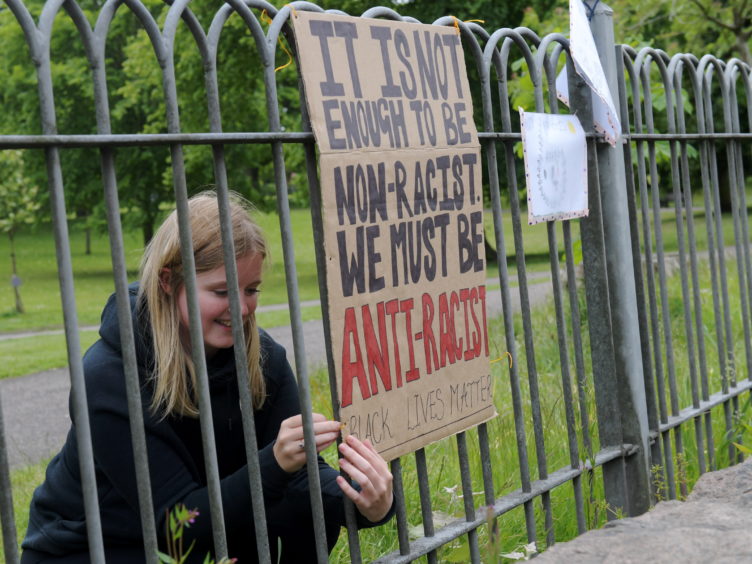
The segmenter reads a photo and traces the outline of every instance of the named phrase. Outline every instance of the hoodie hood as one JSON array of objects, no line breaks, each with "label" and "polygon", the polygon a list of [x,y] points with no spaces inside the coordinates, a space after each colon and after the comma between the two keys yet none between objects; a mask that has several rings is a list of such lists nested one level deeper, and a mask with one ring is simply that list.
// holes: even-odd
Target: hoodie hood
[{"label": "hoodie hood", "polygon": [[[143,368],[150,372],[154,365],[154,358],[151,331],[147,309],[138,305],[139,284],[136,282],[129,285],[128,290],[130,310],[130,317],[133,328],[137,362],[140,372]],[[109,298],[102,312],[99,333],[103,341],[113,350],[123,354],[116,296],[112,294]]]}]

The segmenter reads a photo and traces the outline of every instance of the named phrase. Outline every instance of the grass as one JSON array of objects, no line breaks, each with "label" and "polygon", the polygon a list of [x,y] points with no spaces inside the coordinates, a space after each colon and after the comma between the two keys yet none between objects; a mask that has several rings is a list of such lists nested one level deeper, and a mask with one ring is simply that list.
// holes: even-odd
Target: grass
[{"label": "grass", "polygon": [[[16,314],[13,290],[9,284],[0,290],[0,333],[57,328],[62,327],[62,310],[53,237],[49,225],[43,225],[30,232],[19,233],[16,238],[16,250],[19,275],[22,280],[21,294],[27,313]],[[70,222],[70,246],[78,320],[79,325],[98,325],[102,307],[114,289],[109,245],[107,234],[93,237],[91,255],[85,255],[83,230],[74,222]],[[291,219],[294,243],[300,300],[318,299],[318,290],[314,248],[310,224],[310,212],[306,210],[292,210]],[[286,304],[287,298],[281,239],[276,215],[259,213],[254,217],[268,236],[270,260],[265,275],[263,289],[263,304]],[[143,251],[143,244],[138,233],[124,233],[125,257],[129,281],[137,278],[138,264]],[[0,238],[0,280],[11,280],[11,268],[8,238]]]},{"label": "grass", "polygon": [[[562,396],[562,382],[553,306],[549,303],[531,310],[532,332],[535,338],[535,353],[548,473],[568,466],[567,426]],[[503,362],[492,364],[495,391],[494,399],[499,415],[487,424],[495,498],[508,494],[522,487],[508,371]],[[464,517],[464,512],[456,438],[447,438],[425,448],[434,520],[438,526],[442,520]],[[499,536],[496,540],[485,525],[477,531],[483,561],[493,562],[499,554],[520,551],[528,541],[524,510],[520,506],[497,518]],[[669,280],[668,293],[679,406],[692,404],[684,327],[680,280],[676,274]],[[665,492],[665,497],[680,498],[698,479],[698,446],[695,442],[693,426],[690,422],[669,437],[673,445],[679,435],[683,443],[683,453],[674,452],[671,458],[675,469],[674,492]],[[516,315],[514,321],[520,368],[519,385],[523,401],[522,418],[526,427],[525,444],[530,461],[531,479],[538,478],[538,465],[530,408],[531,385],[525,370],[526,359],[521,317]],[[554,536],[559,543],[578,535],[572,483],[568,482],[550,492],[550,504],[553,517]],[[45,462],[13,473],[14,505],[19,536],[25,529],[31,492],[42,479]],[[605,522],[608,507],[604,497],[601,470],[597,469],[581,479],[587,528],[597,528]],[[398,548],[396,524],[394,520],[382,527],[360,532],[363,561],[369,561]],[[420,534],[422,520],[415,456],[401,458],[408,523]],[[713,352],[714,321],[712,314],[712,296],[705,290],[702,296],[708,359],[708,376],[711,393],[721,388],[717,354]],[[729,465],[727,447],[735,432],[727,433],[722,407],[712,411],[715,459],[718,468]],[[311,374],[311,393],[314,410],[331,415],[328,376],[324,369]],[[466,432],[472,488],[476,492],[483,490],[477,431]],[[440,562],[467,562],[467,540],[464,536],[439,550]],[[598,446],[593,383],[589,377],[584,390],[590,422],[589,434],[597,453]],[[494,358],[504,354],[503,324],[496,318],[489,326]],[[539,550],[545,548],[545,524],[542,497],[533,502]],[[740,374],[745,374],[741,320],[734,318],[732,326]],[[332,563],[350,562],[346,536],[343,532],[331,558]],[[583,445],[582,414],[575,404],[579,459],[590,458]],[[739,303],[738,286],[735,282],[735,264],[729,263],[729,296],[732,303]],[[570,379],[567,384],[576,399],[577,395],[573,357],[570,353]],[[483,496],[473,493],[474,505],[479,516],[485,510]],[[704,266],[700,274],[702,288],[710,287],[708,268]],[[653,477],[655,483],[666,484],[663,468],[657,467]],[[582,337],[587,351],[586,312],[583,308]],[[330,464],[337,462],[334,448],[323,453]],[[571,325],[568,309],[567,323]]]},{"label": "grass", "polygon": [[[538,388],[548,474],[570,465],[559,351],[553,307],[550,303],[531,311],[531,324],[534,337]],[[502,362],[491,365],[495,386],[494,399],[499,415],[487,424],[495,497],[511,493],[521,487],[520,471],[509,375]],[[447,438],[425,448],[434,519],[465,518],[455,438]],[[674,476],[672,490],[668,490],[663,464],[658,464],[653,478],[665,485],[663,499],[682,499],[699,478],[699,446],[695,440],[694,424],[690,421],[669,434],[668,441]],[[680,278],[677,274],[670,278],[668,287],[670,322],[674,351],[677,404],[681,409],[692,404],[691,383],[683,316]],[[479,528],[479,543],[484,562],[495,562],[500,554],[520,551],[528,542],[524,510],[516,507],[496,520],[500,537],[494,540],[486,526]],[[521,317],[516,315],[514,321],[520,369],[519,383],[531,480],[539,477],[530,401],[531,385],[526,373],[526,352]],[[748,398],[740,411],[740,418],[732,428],[727,428],[722,406],[711,411],[715,469],[730,465],[728,445],[734,440],[749,445],[752,436],[742,436],[743,422],[752,416]],[[554,539],[560,543],[578,535],[572,482],[568,482],[550,492]],[[612,510],[605,501],[601,470],[597,469],[580,480],[588,529],[597,528],[605,522],[607,510]],[[717,354],[712,351],[715,319],[712,314],[712,295],[703,290],[702,301],[707,353],[706,373],[711,394],[722,388]],[[363,561],[369,561],[398,548],[395,522],[375,530],[361,532]],[[401,459],[408,523],[419,528],[422,518],[414,456],[406,456]],[[478,515],[485,511],[483,496],[476,493],[483,490],[477,431],[466,432],[475,511]],[[585,409],[590,417],[589,435],[596,453],[599,448],[592,372],[586,355]],[[577,403],[574,359],[570,351],[570,378],[567,384],[575,400],[574,410],[580,461],[590,457],[583,443],[582,414]],[[744,336],[739,315],[731,320],[738,374],[749,374],[744,359]],[[438,559],[442,562],[467,562],[467,538],[461,538],[440,549]],[[329,392],[325,374],[317,373],[312,378],[314,404],[327,404]],[[545,549],[546,529],[542,499],[533,500],[539,549]],[[491,357],[503,355],[503,326],[497,318],[489,327],[491,338],[497,345]],[[333,555],[332,562],[349,562],[344,534]],[[732,281],[729,285],[729,298],[732,304],[739,304],[739,286]],[[585,350],[589,350],[585,310],[583,306],[582,334]],[[708,267],[704,265],[701,274],[702,288],[710,287]],[[729,280],[734,277],[736,265],[728,263]],[[708,445],[703,445],[703,455],[707,457]],[[681,439],[682,449],[678,451],[677,436]],[[567,310],[567,322],[571,328],[571,318]],[[665,364],[665,349],[661,353]]]},{"label": "grass", "polygon": [[[554,314],[550,305],[532,310],[532,332],[535,338],[535,356],[548,472],[568,466],[567,427],[562,398],[562,380]],[[498,417],[488,423],[495,497],[507,494],[520,487],[521,481],[508,371],[501,362],[492,365]],[[53,326],[56,280],[54,254],[42,249],[51,246],[49,233],[40,232],[22,236],[33,250],[25,253],[29,266],[27,282],[22,288],[27,306],[36,296],[44,301],[46,309],[31,320],[17,321],[12,312],[12,291],[0,301],[0,331]],[[435,520],[464,515],[455,438],[448,438],[425,448]],[[691,405],[691,387],[683,313],[684,300],[677,277],[671,278],[668,301],[676,371],[678,406]],[[0,342],[4,366],[14,366],[11,376],[26,373],[31,367],[23,367],[19,359],[33,357],[35,370],[43,365],[41,351],[63,351],[44,361],[49,368],[66,363],[62,335]],[[680,439],[684,452],[671,457],[675,478],[673,491],[665,493],[666,497],[680,497],[699,478],[698,451],[692,424],[687,424],[667,438],[672,446]],[[496,520],[502,535],[496,542],[483,527],[478,531],[484,562],[501,553],[518,550],[527,543],[524,511],[517,507]],[[520,316],[515,316],[515,322],[522,401],[526,433],[525,447],[530,458],[531,478],[536,479],[538,464],[530,408],[531,384],[527,377],[524,337]],[[550,492],[555,537],[559,542],[577,535],[571,482]],[[24,531],[31,491],[41,481],[46,462],[12,473],[18,531]],[[710,290],[701,291],[707,355],[707,376],[711,393],[720,388],[722,378],[713,342],[715,333]],[[589,528],[603,524],[606,512],[600,469],[582,479],[584,506]],[[101,249],[90,258],[74,251],[74,268],[78,289],[79,271],[83,280],[98,280],[100,285],[111,285],[108,252]],[[367,561],[397,548],[396,525],[394,521],[383,527],[361,533],[363,559]],[[417,528],[422,521],[414,456],[405,456],[402,463],[408,522]],[[297,243],[298,268],[302,300],[317,298],[312,244]],[[728,446],[738,429],[727,429],[722,407],[712,411],[715,464],[720,468],[729,464]],[[264,303],[283,303],[286,299],[279,244],[271,242],[274,266],[268,271],[263,293]],[[532,250],[526,262],[548,269],[546,228],[542,226],[524,227],[525,245]],[[78,305],[81,323],[97,323],[100,307],[111,289],[96,290],[91,286]],[[314,410],[331,414],[328,378],[324,370],[311,374]],[[483,489],[476,431],[467,432],[473,490]],[[462,538],[439,550],[439,561],[467,561],[467,540]],[[598,451],[593,384],[587,381],[584,391],[594,449]],[[732,320],[738,373],[744,375],[744,339],[738,315]],[[504,355],[504,330],[498,319],[489,326],[494,358]],[[268,327],[289,323],[287,311],[265,313],[259,324]],[[546,538],[540,497],[533,502],[539,541]],[[333,563],[350,561],[344,533],[332,556]],[[670,233],[675,233],[675,221],[665,216],[663,222],[666,250],[672,251]],[[738,305],[738,288],[734,284],[736,272],[734,263],[728,265],[731,302]],[[307,212],[293,212],[294,229],[309,229]],[[577,398],[573,355],[570,351],[570,389]],[[304,319],[320,317],[319,307],[304,308]],[[270,237],[276,228],[275,217],[269,215],[264,226]],[[582,434],[578,432],[580,459],[588,458]],[[94,332],[82,332],[82,349],[95,338]],[[665,468],[659,464],[654,479],[665,484]],[[701,271],[701,287],[710,288],[708,269]],[[482,496],[474,496],[476,511],[484,511]],[[576,424],[579,430],[583,415],[575,405]],[[664,342],[663,328],[650,342]],[[588,350],[588,335],[583,321],[584,348]],[[44,281],[46,291],[30,289]],[[324,455],[332,462],[336,456],[332,449]],[[130,239],[130,246],[137,250],[139,245]],[[25,263],[19,258],[22,278]],[[508,246],[512,240],[511,232],[505,240]],[[8,249],[0,244],[0,256]],[[724,218],[726,233],[731,232]],[[128,266],[135,274],[135,263]],[[545,261],[533,258],[546,255]],[[88,302],[97,302],[88,309]],[[5,321],[14,321],[12,328]]]},{"label": "grass", "polygon": [[[0,368],[0,379],[20,376],[62,367],[67,364],[67,359],[65,338],[62,334],[36,336],[32,338],[23,338],[0,341],[0,356],[4,360]],[[98,333],[94,331],[80,331],[81,351],[86,350],[98,337]]]},{"label": "grass", "polygon": [[[60,368],[67,365],[67,357],[65,336],[61,333],[52,335],[38,335],[33,337],[17,338],[5,340],[0,340],[0,357],[4,361],[0,367],[0,379],[17,377],[47,370]],[[290,324],[289,312],[285,310],[258,313],[258,320],[261,326],[269,328]],[[98,339],[98,332],[94,330],[84,330],[79,332],[81,349],[81,354]],[[303,321],[321,318],[320,306],[302,308],[302,317]]]},{"label": "grass", "polygon": [[[34,230],[20,233],[16,236],[16,249],[19,274],[23,282],[20,290],[27,313],[16,314],[13,290],[9,284],[0,290],[0,333],[57,328],[62,327],[62,313],[54,243],[50,225],[42,225]],[[108,237],[104,234],[92,237],[92,254],[86,255],[84,251],[85,233],[74,220],[69,225],[71,254],[78,320],[80,325],[97,325],[102,307],[114,288]],[[319,299],[314,243],[311,234],[311,219],[309,210],[295,209],[290,212],[300,299],[304,301]],[[276,214],[257,212],[254,217],[267,235],[270,251],[270,260],[264,275],[262,304],[281,304],[287,302],[287,298],[281,238]],[[525,242],[526,261],[532,269],[548,269],[548,244],[545,225],[530,226],[523,224],[522,231]],[[125,257],[129,280],[135,280],[143,247],[139,232],[124,233]],[[7,238],[0,238],[0,280],[11,280],[9,245]],[[505,240],[510,268],[514,268],[514,248],[510,222],[505,222]],[[269,322],[283,324],[290,322],[285,318],[271,317]],[[487,218],[487,234],[493,235],[490,219]],[[495,276],[495,265],[489,265],[489,272]]]},{"label": "grass", "polygon": [[[43,482],[44,475],[49,459],[36,464],[11,472],[11,483],[13,498],[13,504],[18,543],[19,547],[28,526],[29,511],[31,499],[34,489]],[[5,563],[4,555],[0,553],[0,562]]]}]

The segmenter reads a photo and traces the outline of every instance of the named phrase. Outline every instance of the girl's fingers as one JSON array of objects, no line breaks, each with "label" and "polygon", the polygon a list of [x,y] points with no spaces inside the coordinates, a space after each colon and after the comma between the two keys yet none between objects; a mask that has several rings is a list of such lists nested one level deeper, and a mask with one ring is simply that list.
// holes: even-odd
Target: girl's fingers
[{"label": "girl's fingers", "polygon": [[[274,449],[275,456],[280,467],[289,472],[297,471],[305,465],[306,457],[304,432],[302,415],[296,415],[286,419],[281,423]],[[340,422],[328,420],[323,414],[312,413],[314,439],[317,452],[321,452],[335,442],[340,432]]]},{"label": "girl's fingers", "polygon": [[339,446],[343,457],[342,461],[346,463],[343,467],[353,479],[359,483],[363,490],[372,489],[374,494],[378,496],[391,488],[392,476],[385,461],[369,443],[362,442],[353,436],[348,436],[345,443]]},{"label": "girl's fingers", "polygon": [[345,471],[350,478],[359,485],[361,489],[358,495],[367,495],[373,497],[377,497],[376,490],[368,476],[355,466],[347,459],[345,458],[340,459],[340,468]]},{"label": "girl's fingers", "polygon": [[[314,412],[312,415],[314,435],[336,432],[339,433],[340,425],[338,421],[327,420],[325,416]],[[281,427],[290,431],[289,440],[302,440],[304,436],[302,416],[296,415],[283,421]]]},{"label": "girl's fingers", "polygon": [[339,486],[347,497],[357,505],[360,500],[360,493],[351,486],[346,479],[341,476],[337,476],[336,481]]},{"label": "girl's fingers", "polygon": [[377,476],[389,474],[388,467],[385,461],[376,451],[369,441],[361,441],[352,435],[348,435],[343,443],[344,447],[340,449],[355,466],[371,477],[373,473]]},{"label": "girl's fingers", "polygon": [[341,455],[340,466],[360,487],[360,491],[356,490],[341,476],[337,478],[337,483],[347,497],[353,501],[362,515],[373,522],[380,521],[388,512],[392,504],[392,477],[387,464],[368,441],[361,441],[353,436],[348,436],[340,446]]}]

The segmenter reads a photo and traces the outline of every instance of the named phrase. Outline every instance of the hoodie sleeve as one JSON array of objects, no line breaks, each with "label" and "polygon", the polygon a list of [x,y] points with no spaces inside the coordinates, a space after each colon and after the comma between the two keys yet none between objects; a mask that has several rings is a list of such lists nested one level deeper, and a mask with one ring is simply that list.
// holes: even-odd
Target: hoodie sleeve
[{"label": "hoodie sleeve", "polygon": [[[269,395],[268,407],[270,412],[271,422],[269,429],[273,431],[275,438],[282,420],[301,412],[296,381],[283,348],[262,332],[262,343],[266,343],[267,356],[265,366],[268,373],[267,383],[273,391]],[[345,526],[344,503],[344,494],[335,481],[340,472],[329,466],[320,455],[318,461],[323,503],[326,519],[341,526]],[[288,477],[289,483],[285,486],[284,494],[270,510],[270,519],[284,519],[284,511],[288,511],[291,505],[309,504],[310,492],[306,467]],[[371,527],[379,525],[389,520],[395,511],[393,506],[386,517],[377,523],[370,522],[356,511],[359,528]],[[272,453],[270,452],[273,464],[278,467]],[[267,448],[271,451],[272,443]],[[264,460],[263,453],[259,455]],[[273,440],[272,436],[266,439]]]}]

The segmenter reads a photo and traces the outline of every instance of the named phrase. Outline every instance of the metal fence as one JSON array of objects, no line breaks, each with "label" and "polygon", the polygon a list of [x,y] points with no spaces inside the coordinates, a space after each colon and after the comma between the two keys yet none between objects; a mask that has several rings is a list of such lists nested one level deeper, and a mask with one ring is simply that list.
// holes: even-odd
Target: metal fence
[{"label": "metal fence", "polygon": [[[597,134],[588,134],[589,218],[530,228],[524,225],[522,162],[517,149],[521,138],[512,105],[522,75],[531,80],[535,111],[564,112],[553,87],[557,70],[567,62],[571,110],[592,131],[590,90],[571,69],[568,39],[556,33],[542,38],[525,28],[495,30],[445,17],[434,23],[460,28],[468,69],[477,69],[479,98],[474,101],[493,225],[488,237],[499,252],[498,279],[501,316],[488,327],[497,355],[511,360],[493,364],[498,418],[392,463],[397,503],[396,523],[367,534],[387,538],[375,554],[364,551],[356,528],[348,526],[349,558],[404,562],[424,557],[435,563],[454,551],[477,563],[493,550],[535,541],[539,549],[581,533],[607,519],[643,513],[655,500],[682,497],[700,473],[738,462],[741,451],[732,444],[745,440],[739,420],[750,400],[752,280],[744,166],[748,163],[752,124],[752,76],[744,62],[683,54],[670,57],[658,49],[614,46],[611,10],[600,2],[590,20],[603,65],[621,113],[624,142],[613,149]],[[304,114],[300,132],[282,130],[274,64],[280,34],[289,36],[290,10],[321,10],[313,4],[298,1],[279,9],[259,0],[231,0],[217,9],[209,28],[203,28],[187,0],[172,3],[161,26],[140,0],[104,2],[94,28],[76,1],[49,0],[36,22],[21,0],[5,0],[25,35],[37,79],[42,131],[36,135],[0,135],[0,150],[15,148],[45,152],[53,222],[92,562],[104,559],[84,387],[65,195],[71,190],[62,174],[61,153],[85,146],[99,150],[123,348],[135,356],[129,310],[115,148],[167,146],[187,261],[192,256],[186,224],[189,187],[184,166],[185,145],[210,146],[222,213],[228,210],[226,150],[230,145],[263,143],[271,148],[297,370],[306,433],[312,433],[310,387],[295,260],[293,240],[311,233],[295,233],[291,224],[285,155],[291,145],[304,146],[315,238],[320,236],[319,193],[313,138]],[[162,75],[166,133],[114,134],[111,129],[105,47],[110,27],[125,10],[135,14],[149,37]],[[217,72],[219,38],[229,18],[240,18],[253,38],[262,67],[246,69],[264,78],[268,125],[256,131],[223,133]],[[55,18],[71,18],[86,50],[94,96],[95,134],[57,132],[50,45]],[[181,25],[188,30],[202,59],[209,131],[182,132],[176,77],[174,39]],[[136,370],[126,370],[145,547],[155,563],[157,546]],[[211,418],[201,418],[217,558],[226,554],[216,456],[211,445]],[[0,501],[6,562],[18,559],[4,431],[0,425]],[[255,442],[248,440],[247,453],[261,561],[269,560]],[[538,264],[525,264],[544,228],[546,244],[542,257],[551,299],[543,307],[531,303],[540,281]],[[209,403],[205,364],[197,357],[202,406]],[[373,8],[362,17],[403,19],[390,8]],[[327,561],[322,519],[318,519],[318,560]],[[320,492],[311,487],[314,515],[323,515]],[[238,294],[231,292],[233,317],[240,319]],[[255,437],[252,417],[245,417],[245,437]],[[265,31],[261,20],[264,10],[273,19]],[[249,397],[243,397],[243,412],[251,413]]]}]

